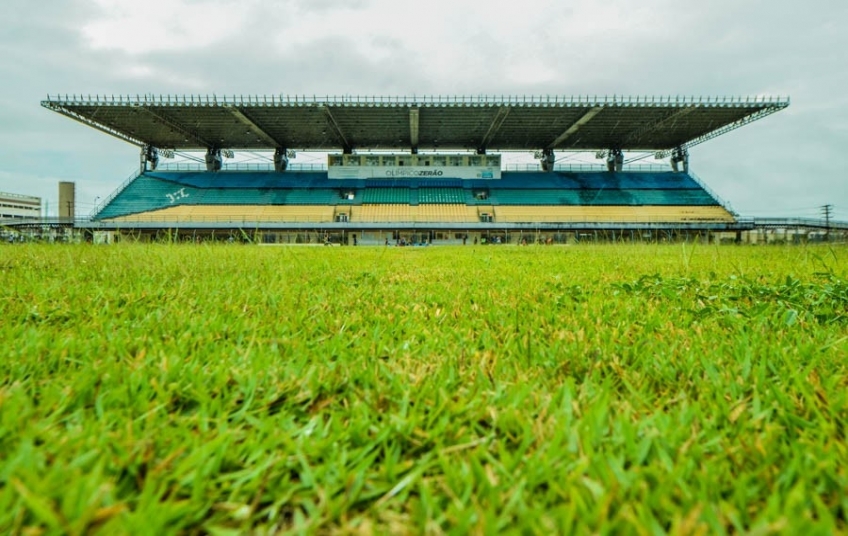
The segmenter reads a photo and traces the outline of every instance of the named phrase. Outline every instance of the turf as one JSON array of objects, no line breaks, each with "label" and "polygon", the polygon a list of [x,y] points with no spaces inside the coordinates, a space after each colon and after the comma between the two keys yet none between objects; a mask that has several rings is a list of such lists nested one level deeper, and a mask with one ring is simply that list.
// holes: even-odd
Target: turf
[{"label": "turf", "polygon": [[848,250],[836,247],[748,247],[681,245],[381,248],[285,248],[230,245],[6,246],[0,250],[0,533],[274,533],[279,531],[430,533],[827,533],[848,531],[848,454],[845,425],[848,420]]}]

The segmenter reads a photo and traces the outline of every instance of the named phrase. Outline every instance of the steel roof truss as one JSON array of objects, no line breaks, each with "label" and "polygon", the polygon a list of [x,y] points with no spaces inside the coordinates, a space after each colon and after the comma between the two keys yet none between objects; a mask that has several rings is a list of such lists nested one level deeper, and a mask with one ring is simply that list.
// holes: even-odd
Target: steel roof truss
[{"label": "steel roof truss", "polygon": [[504,123],[511,110],[511,106],[500,106],[486,133],[481,141],[479,149],[485,150],[489,145],[494,137],[500,129]]},{"label": "steel roof truss", "polygon": [[545,148],[550,149],[554,149],[578,131],[581,127],[587,123],[604,109],[600,105],[592,108],[587,112]]},{"label": "steel roof truss", "polygon": [[[789,104],[784,105],[771,106],[757,110],[757,111],[738,120],[702,135],[679,146],[682,149],[687,149],[741,127],[764,117],[780,111]],[[659,151],[655,154],[655,159],[661,159],[670,156],[674,148],[665,150]]]},{"label": "steel roof truss", "polygon": [[679,146],[690,147],[757,120],[788,106],[790,100],[771,97],[569,97],[565,96],[489,97],[441,97],[418,98],[396,97],[276,98],[147,96],[128,97],[49,97],[42,106],[134,145],[189,150],[232,147],[273,148],[281,145],[297,146],[305,150],[334,150],[341,145],[346,153],[359,148],[399,149],[421,145],[437,148],[478,150],[496,147],[502,150],[605,150],[613,148],[665,152]]},{"label": "steel roof truss", "polygon": [[349,153],[353,148],[346,138],[343,132],[338,124],[329,107],[324,104],[321,108],[326,117],[328,124],[334,132],[337,138],[341,142],[344,153]]},{"label": "steel roof truss", "polygon": [[271,136],[252,119],[244,110],[234,106],[230,106],[226,105],[225,108],[227,109],[254,134],[265,142],[275,147],[282,147],[282,144]]},{"label": "steel roof truss", "polygon": [[645,124],[628,134],[621,143],[621,148],[627,148],[633,143],[638,141],[645,135],[658,129],[664,125],[670,122],[676,121],[681,118],[698,109],[698,106],[690,105],[676,109],[671,109],[656,120]]},{"label": "steel roof truss", "polygon": [[159,112],[145,106],[141,106],[137,108],[148,114],[175,131],[183,135],[183,136],[200,144],[207,149],[214,147],[215,145],[204,139],[200,135],[184,126],[176,121],[165,116]]},{"label": "steel roof truss", "polygon": [[42,106],[56,112],[66,116],[83,124],[137,146],[142,147],[146,144],[142,141],[121,132],[99,122],[93,120],[83,115],[69,109],[59,104],[47,101],[48,102],[42,102]]}]

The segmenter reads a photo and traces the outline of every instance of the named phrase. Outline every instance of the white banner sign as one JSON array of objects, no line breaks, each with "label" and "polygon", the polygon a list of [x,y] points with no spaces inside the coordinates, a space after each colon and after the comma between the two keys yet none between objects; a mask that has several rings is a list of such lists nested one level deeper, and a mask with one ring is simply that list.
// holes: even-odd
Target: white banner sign
[{"label": "white banner sign", "polygon": [[451,167],[413,166],[329,166],[328,171],[328,178],[333,179],[501,179],[501,171],[499,167],[475,167],[469,166]]}]

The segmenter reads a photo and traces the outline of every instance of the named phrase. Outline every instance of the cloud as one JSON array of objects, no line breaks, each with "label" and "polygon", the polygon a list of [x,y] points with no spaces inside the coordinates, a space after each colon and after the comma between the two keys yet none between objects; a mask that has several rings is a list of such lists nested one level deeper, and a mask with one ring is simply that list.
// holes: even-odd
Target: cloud
[{"label": "cloud", "polygon": [[148,0],[144,2],[135,2],[108,0],[93,0],[99,9],[99,16],[81,26],[81,32],[90,48],[97,50],[117,50],[137,55],[157,51],[168,51],[177,52],[188,49],[202,49],[217,42],[233,37],[243,30],[244,11],[231,3],[218,0],[189,1],[183,0]]}]

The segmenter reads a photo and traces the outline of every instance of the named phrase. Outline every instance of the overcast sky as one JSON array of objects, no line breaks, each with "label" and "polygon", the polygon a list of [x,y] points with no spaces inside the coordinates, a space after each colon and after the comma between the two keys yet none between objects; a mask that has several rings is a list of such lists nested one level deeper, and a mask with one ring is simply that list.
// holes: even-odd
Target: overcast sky
[{"label": "overcast sky", "polygon": [[790,108],[690,150],[693,171],[744,216],[818,216],[821,205],[832,204],[838,217],[848,221],[848,3],[844,0],[710,0],[573,1],[565,0],[482,1],[438,0],[411,3],[400,0],[243,0],[239,2],[208,0],[5,0],[0,26],[0,191],[42,196],[55,209],[59,181],[76,181],[78,211],[88,214],[97,197],[106,197],[137,168],[139,149],[39,106],[47,94],[215,94],[404,95],[444,94],[623,95],[756,95],[791,96]]}]

